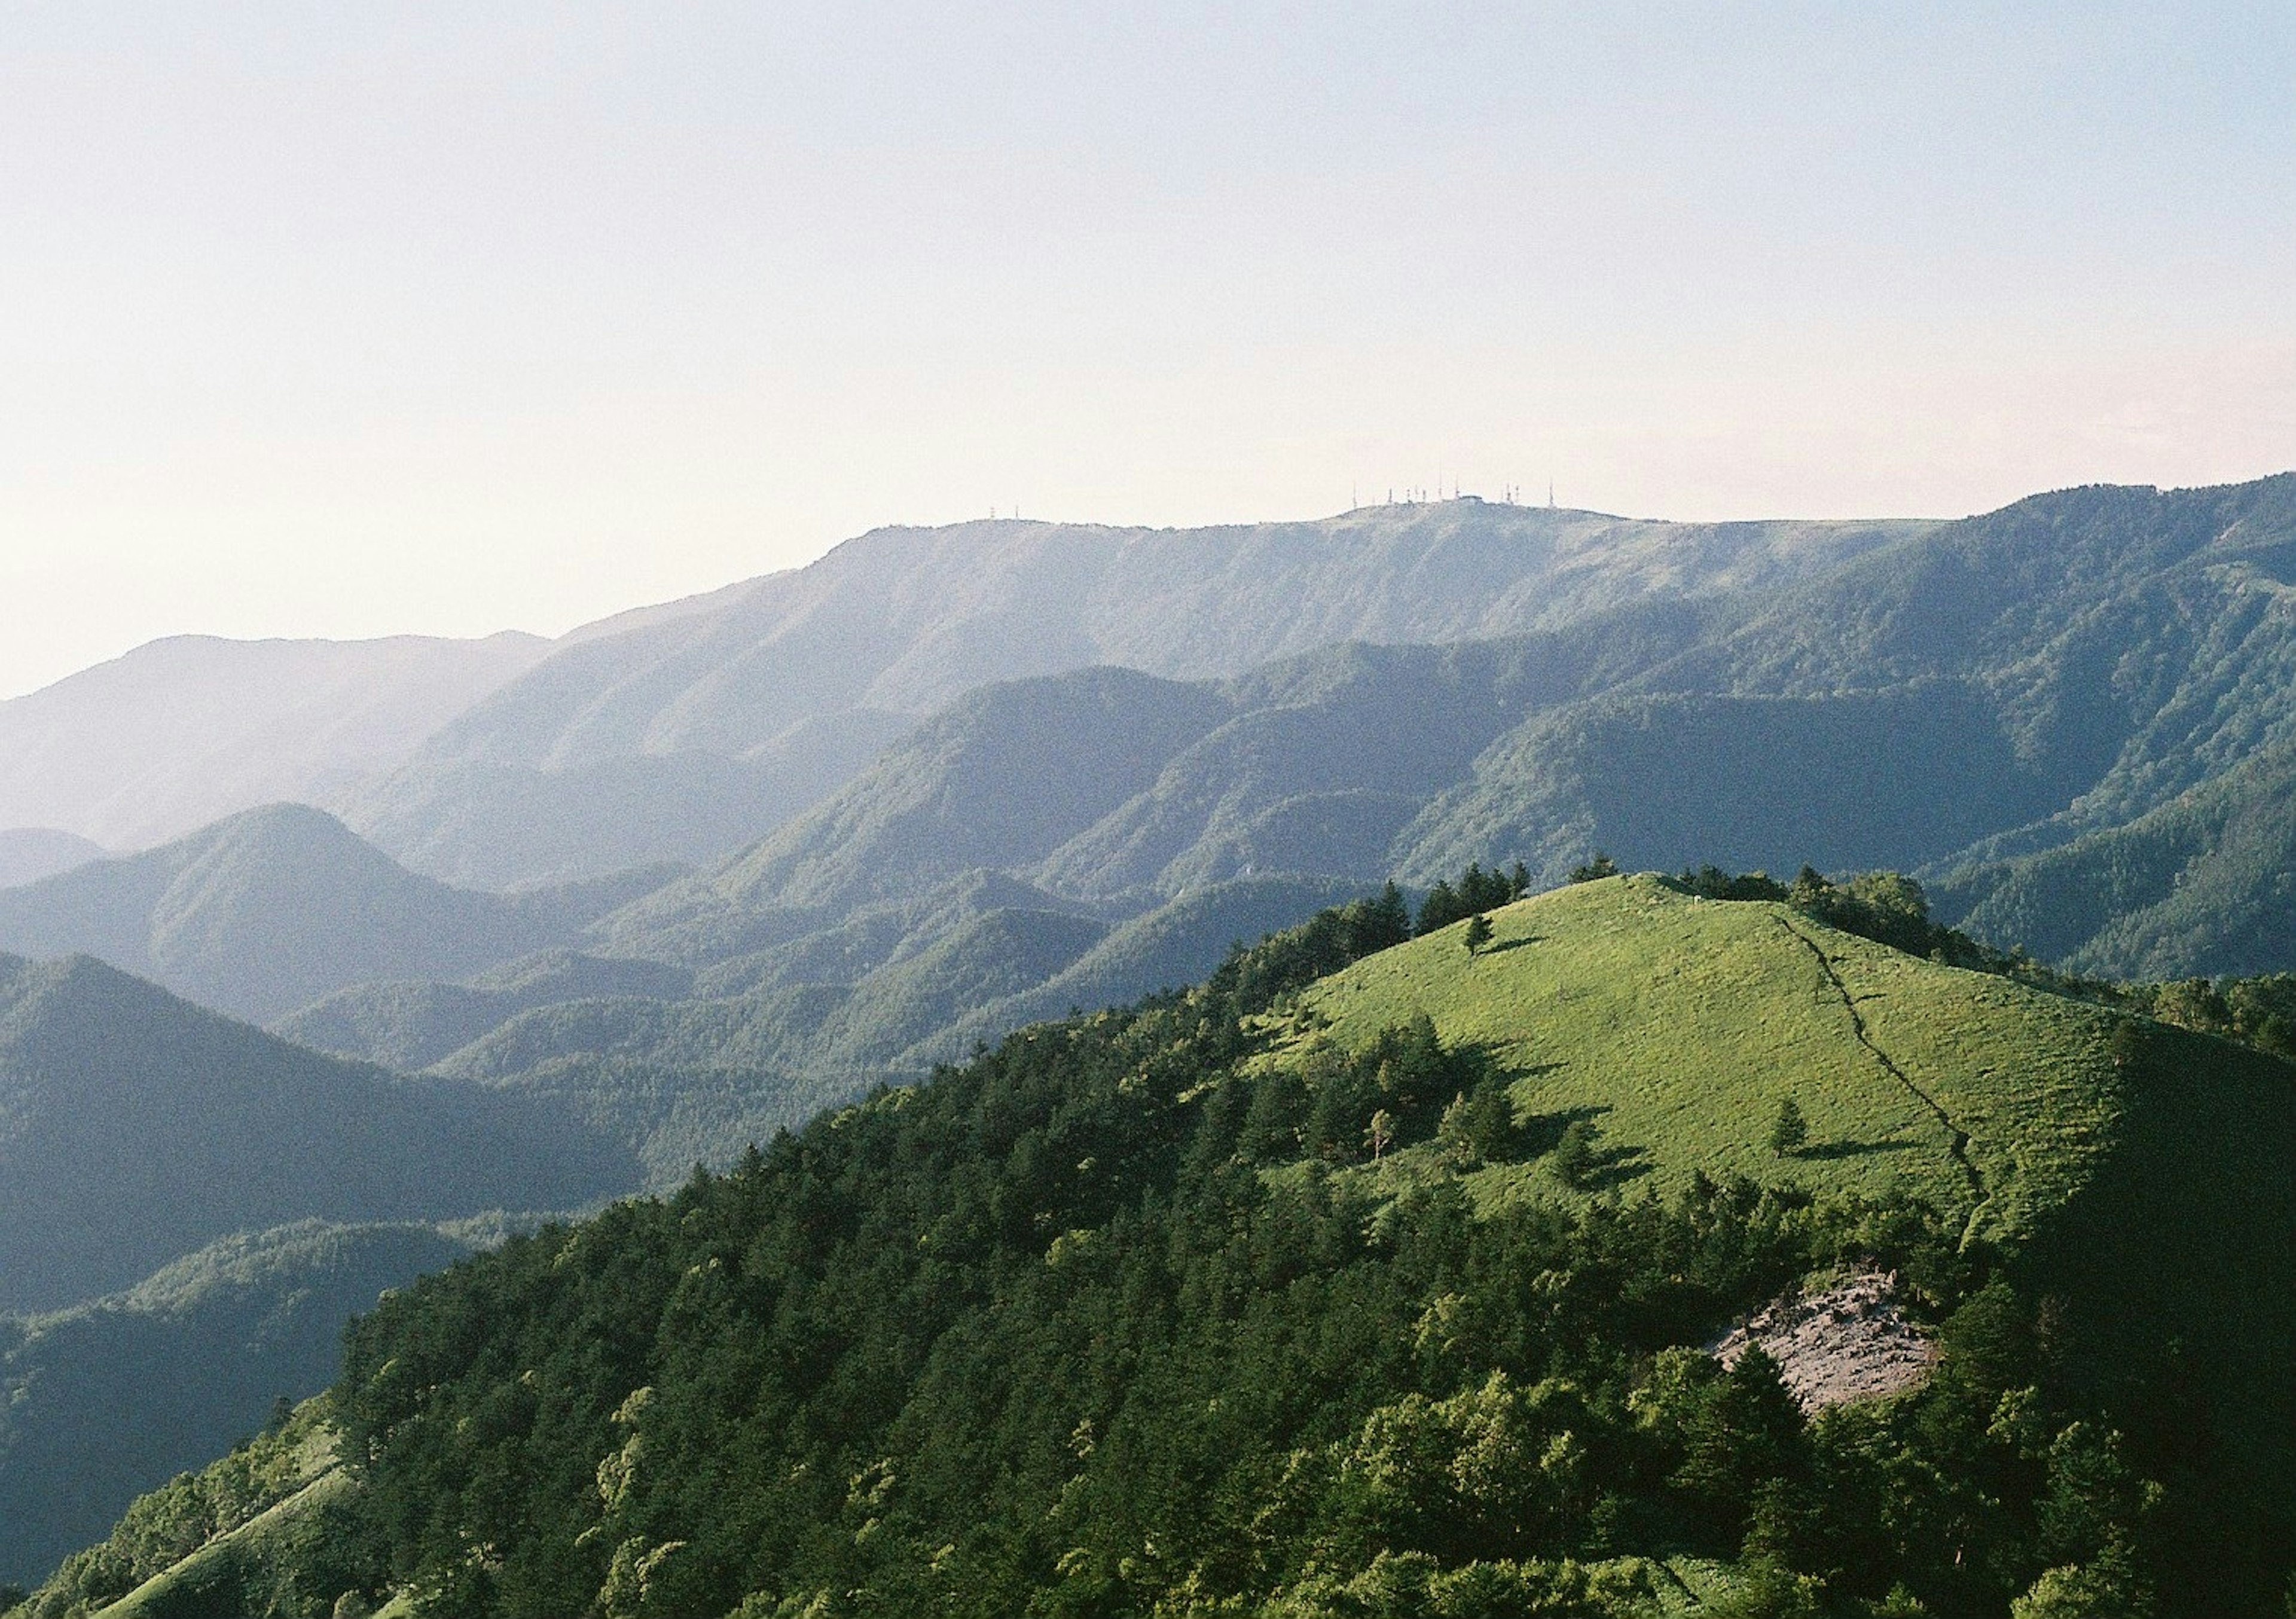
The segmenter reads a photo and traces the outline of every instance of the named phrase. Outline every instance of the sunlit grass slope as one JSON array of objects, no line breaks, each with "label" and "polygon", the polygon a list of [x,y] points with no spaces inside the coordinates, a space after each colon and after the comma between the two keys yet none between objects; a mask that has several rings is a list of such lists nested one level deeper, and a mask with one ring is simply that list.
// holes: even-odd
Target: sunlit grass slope
[{"label": "sunlit grass slope", "polygon": [[[1482,1047],[1510,1077],[1518,1114],[1536,1133],[1583,1117],[1599,1131],[1600,1166],[1591,1186],[1673,1190],[1699,1172],[1870,1192],[1913,1190],[1984,1237],[2010,1239],[2030,1229],[2036,1210],[2061,1206],[2088,1176],[2122,1103],[2111,1046],[2113,1014],[1996,977],[1933,964],[1823,926],[1782,904],[1697,899],[1650,875],[1571,886],[1493,912],[1493,942],[1471,957],[1461,924],[1368,959],[1316,985],[1302,998],[1308,1025],[1329,1018],[1322,1036],[1352,1048],[1424,1010],[1447,1043]],[[1808,1144],[1789,1161],[1768,1150],[1769,1124],[1789,1097],[1808,1118]],[[1502,1167],[1486,1194],[1534,1172]]]},{"label": "sunlit grass slope", "polygon": [[[2185,1361],[2220,1440],[2287,1494],[2284,1459],[2296,1451],[2296,1390],[2283,1373],[2296,1343],[2296,1070],[2276,1059],[1992,977],[1922,960],[1827,928],[1780,904],[1705,901],[1646,874],[1575,885],[1492,912],[1493,941],[1471,958],[1461,924],[1366,959],[1309,988],[1276,1061],[1300,1061],[1318,1038],[1355,1050],[1423,1010],[1447,1043],[1479,1045],[1509,1079],[1518,1116],[1534,1144],[1582,1117],[1598,1130],[1596,1168],[1579,1190],[1565,1187],[1549,1161],[1495,1165],[1471,1177],[1480,1198],[1669,1192],[1701,1171],[1830,1191],[1912,1190],[1964,1225],[1966,1239],[2005,1249],[2037,1293],[2063,1300],[2081,1356],[2099,1380],[2172,1356]],[[1783,1158],[1767,1143],[1780,1103],[1791,1096],[1808,1117],[1808,1146]],[[1358,1171],[1399,1183],[1423,1175],[1422,1146]]]}]

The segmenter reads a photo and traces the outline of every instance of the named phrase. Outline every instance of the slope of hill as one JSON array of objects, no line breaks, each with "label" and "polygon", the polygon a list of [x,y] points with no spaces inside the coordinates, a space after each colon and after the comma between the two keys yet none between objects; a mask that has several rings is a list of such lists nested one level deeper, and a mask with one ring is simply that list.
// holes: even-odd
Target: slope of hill
[{"label": "slope of hill", "polygon": [[[1324,1043],[1356,1051],[1424,1013],[1447,1045],[1474,1047],[1511,1075],[1517,1109],[1538,1119],[1589,1121],[1606,1149],[1602,1183],[1677,1194],[1697,1174],[1773,1176],[1782,1166],[1763,1136],[1784,1100],[1796,1100],[1809,1135],[1792,1167],[1833,1188],[1877,1196],[1900,1189],[1937,1207],[1964,1239],[2012,1247],[2030,1239],[2041,1214],[2067,1206],[2115,1144],[2112,1123],[2130,1111],[2129,1081],[2112,1050],[2118,1013],[1985,974],[1947,968],[1817,924],[1783,903],[1702,900],[1653,875],[1576,884],[1493,912],[1493,939],[1472,955],[1463,946],[1464,923],[1384,952],[1320,982],[1300,998],[1299,1022],[1316,1032],[1284,1048],[1294,1066]],[[1474,1190],[1494,1197],[1517,1190],[1510,1167]]]},{"label": "slope of hill", "polygon": [[413,1081],[305,1051],[83,956],[44,964],[0,956],[0,1312],[53,1309],[127,1287],[176,1256],[226,1234],[314,1217],[343,1222],[446,1218],[495,1209],[570,1209],[636,1183],[628,1156],[558,1117],[511,1099],[442,1081]]},{"label": "slope of hill", "polygon": [[406,871],[323,812],[299,805],[279,805],[247,811],[159,849],[92,863],[0,895],[0,948],[33,955],[92,953],[210,1006],[257,1019],[275,1016],[356,982],[420,975],[457,977],[574,938],[588,921],[670,877],[668,871],[639,871],[563,887],[501,896],[456,889]]},{"label": "slope of hill", "polygon": [[285,799],[330,804],[411,756],[425,737],[482,697],[540,661],[553,644],[538,637],[507,633],[472,642],[407,635],[371,641],[237,641],[188,635],[155,642],[25,696],[0,702],[0,827],[60,827],[117,849],[150,846],[245,808]]},{"label": "slope of hill", "polygon": [[37,1581],[73,1549],[98,1540],[136,1497],[212,1459],[266,1425],[280,1398],[301,1401],[332,1379],[343,1325],[382,1294],[476,1250],[479,1244],[460,1230],[407,1224],[340,1227],[307,1222],[258,1234],[230,1238],[170,1264],[132,1289],[58,1312],[0,1321],[0,1581]]},{"label": "slope of hill", "polygon": [[0,831],[0,888],[19,886],[56,874],[103,857],[106,852],[101,846],[72,833],[52,828],[18,828]]},{"label": "slope of hill", "polygon": [[2120,977],[2161,978],[2283,970],[2296,961],[2296,737],[2271,745],[2133,821],[2089,831],[2039,853],[1963,865],[1934,886],[1940,903],[1963,913],[1964,927],[1992,938],[2021,943],[2041,956],[2082,971]]},{"label": "slope of hill", "polygon": [[[1136,1010],[1028,1029],[963,1069],[820,1120],[726,1176],[529,1239],[397,1295],[354,1330],[328,1411],[363,1464],[331,1499],[326,1526],[247,1550],[228,1571],[249,1604],[406,1596],[485,1611],[832,1612],[857,1591],[872,1612],[1648,1615],[1693,1585],[1721,1611],[1811,1614],[2067,1612],[2262,1615],[2286,1581],[2296,1412],[2281,1370],[2296,1342],[2296,1093],[2285,1063],[2013,983],[1892,952],[1772,902],[1707,902],[1653,877],[1594,882],[1506,907],[1479,950],[1456,927],[1398,945],[1392,910],[1357,904],[1236,956],[1200,989]],[[1941,1358],[1912,1390],[1808,1421],[1760,1354],[1719,1368],[1699,1348],[1794,1281],[1849,1267],[1892,1290]],[[1808,1109],[1806,1141],[1764,1144],[1787,1097]],[[34,1614],[73,1612],[70,1581],[35,1598]]]},{"label": "slope of hill", "polygon": [[[719,593],[708,607],[570,644],[439,732],[406,768],[352,806],[350,822],[418,868],[455,880],[496,887],[651,859],[731,854],[849,775],[898,730],[980,684],[1109,663],[1169,677],[1218,677],[1338,641],[1440,642],[1556,626],[1633,601],[1778,588],[1934,525],[1905,523],[1675,525],[1468,501],[1365,509],[1324,521],[1177,531],[1009,522],[879,530],[848,543],[811,566]],[[631,807],[603,864],[565,831],[584,822],[583,785],[603,771]],[[753,801],[744,824],[732,791],[689,805],[685,782],[714,771],[747,781]]]}]

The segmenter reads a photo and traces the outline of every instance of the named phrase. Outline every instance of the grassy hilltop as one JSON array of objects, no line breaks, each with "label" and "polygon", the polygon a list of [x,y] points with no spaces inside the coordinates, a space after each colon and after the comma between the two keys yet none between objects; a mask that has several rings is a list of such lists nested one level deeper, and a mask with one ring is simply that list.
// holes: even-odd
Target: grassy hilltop
[{"label": "grassy hilltop", "polygon": [[[1948,1212],[1973,1236],[2010,1241],[2029,1234],[2037,1209],[2062,1205],[2084,1182],[2121,1105],[2122,1083],[2110,1051],[2114,1014],[1989,976],[1939,966],[1824,926],[1781,904],[1696,899],[1652,875],[1572,886],[1493,912],[1494,939],[1471,958],[1463,947],[1464,923],[1369,958],[1316,985],[1300,998],[1300,1013],[1347,1047],[1425,1011],[1446,1043],[1484,1049],[1510,1076],[1517,1111],[1538,1119],[1589,1121],[1604,1149],[1597,1185],[1676,1193],[1697,1173],[1792,1178],[1833,1191],[1914,1193]],[[1764,1144],[1775,1114],[1791,1098],[1808,1116],[1809,1143],[1786,1165]],[[1513,1165],[1486,1172],[1486,1193],[1514,1190],[1529,1172]]]},{"label": "grassy hilltop", "polygon": [[[2282,1370],[2296,1341],[2296,1070],[2251,1050],[1846,934],[1783,902],[1706,899],[1665,878],[1593,880],[1494,910],[1474,951],[1464,921],[1406,940],[1398,904],[1360,901],[1240,953],[1196,990],[1022,1031],[965,1067],[822,1118],[725,1175],[526,1238],[395,1295],[350,1332],[343,1378],[308,1419],[339,1427],[347,1472],[170,1574],[153,1517],[31,1599],[37,1619],[72,1619],[144,1585],[123,1615],[190,1615],[214,1590],[260,1611],[684,1616],[949,1613],[1182,1615],[1988,1615],[2261,1614],[2279,1599],[2296,1428]],[[1888,1270],[1942,1356],[1923,1386],[1805,1419],[1759,1356],[1721,1371],[1701,1348],[1798,1280]],[[224,1532],[308,1485],[308,1468],[214,1517]],[[1770,1138],[1789,1099],[1808,1129],[1784,1151]]]},{"label": "grassy hilltop", "polygon": [[[2296,1398],[2279,1370],[2296,1337],[2296,1073],[2269,1057],[2013,981],[1934,962],[1827,927],[1779,902],[1702,900],[1652,874],[1570,886],[1492,912],[1493,940],[1470,957],[1462,923],[1369,957],[1316,984],[1299,997],[1295,1034],[1276,1060],[1294,1062],[1319,1039],[1353,1048],[1423,1011],[1445,1043],[1482,1049],[1506,1076],[1516,1113],[1551,1134],[1582,1118],[1598,1132],[1589,1186],[1572,1190],[1546,1163],[1493,1165],[1466,1177],[1480,1201],[1643,1190],[1673,1196],[1699,1173],[1792,1182],[1825,1194],[1911,1194],[1936,1206],[1968,1242],[2004,1250],[2038,1288],[2079,1301],[2089,1329],[2142,1358],[2172,1338],[2208,1375],[2230,1442],[2259,1465],[2296,1453]],[[1808,1145],[1783,1158],[1766,1141],[1781,1103],[1791,1098],[1808,1118]],[[1383,1181],[1406,1182],[1432,1153],[1423,1147],[1381,1167]]]}]

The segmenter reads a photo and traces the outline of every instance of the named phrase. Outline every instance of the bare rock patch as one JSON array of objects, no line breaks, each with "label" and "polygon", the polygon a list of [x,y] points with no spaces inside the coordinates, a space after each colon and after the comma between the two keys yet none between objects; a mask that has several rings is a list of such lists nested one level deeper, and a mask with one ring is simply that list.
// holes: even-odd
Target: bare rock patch
[{"label": "bare rock patch", "polygon": [[1709,1352],[1726,1365],[1733,1365],[1751,1345],[1759,1345],[1779,1366],[1783,1382],[1806,1411],[1898,1393],[1921,1384],[1937,1358],[1938,1349],[1904,1314],[1898,1305],[1898,1280],[1894,1272],[1869,1271],[1854,1275],[1816,1294],[1790,1294],[1764,1308],[1709,1346]]}]

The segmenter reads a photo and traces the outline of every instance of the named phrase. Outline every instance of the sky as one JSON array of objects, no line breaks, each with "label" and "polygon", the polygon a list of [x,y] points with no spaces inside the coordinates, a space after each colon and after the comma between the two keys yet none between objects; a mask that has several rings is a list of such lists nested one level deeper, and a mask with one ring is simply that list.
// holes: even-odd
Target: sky
[{"label": "sky", "polygon": [[2194,4],[1153,4],[206,5],[12,0],[0,13],[0,697],[26,691],[161,634],[554,634],[609,612],[801,563],[867,527],[998,515],[1160,525],[1317,516],[1410,489],[1453,488],[1657,518],[1962,514],[2070,483],[2224,483],[2296,465],[2296,7]]}]

